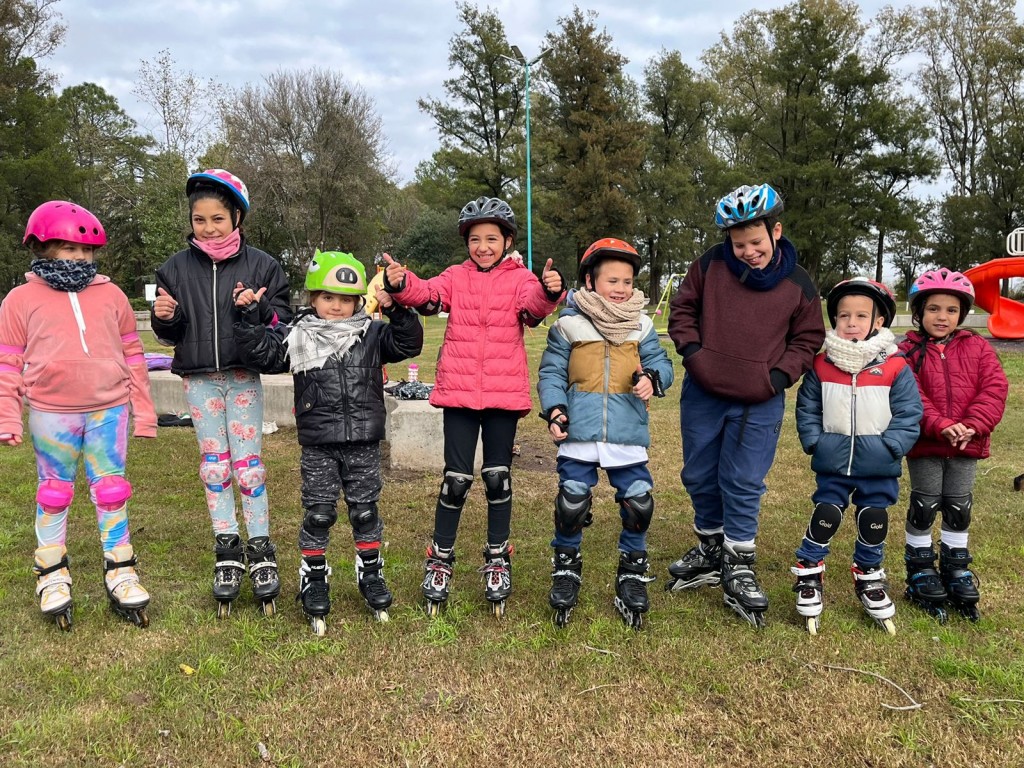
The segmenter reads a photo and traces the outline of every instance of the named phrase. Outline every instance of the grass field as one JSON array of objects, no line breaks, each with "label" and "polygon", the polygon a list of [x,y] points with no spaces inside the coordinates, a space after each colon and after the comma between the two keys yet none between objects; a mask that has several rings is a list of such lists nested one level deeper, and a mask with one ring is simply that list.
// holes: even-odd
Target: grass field
[{"label": "grass field", "polygon": [[[718,589],[670,595],[662,591],[667,565],[692,544],[692,510],[679,482],[678,384],[652,406],[657,510],[650,534],[652,611],[639,634],[624,627],[611,606],[619,521],[606,481],[596,492],[596,522],[586,533],[583,595],[567,629],[553,628],[548,607],[554,451],[536,415],[523,419],[514,476],[515,590],[504,622],[490,617],[477,572],[485,530],[482,484],[475,483],[463,517],[452,601],[440,620],[428,621],[419,603],[423,553],[430,534],[439,474],[388,474],[381,504],[387,527],[386,574],[396,597],[389,625],[373,623],[354,586],[352,542],[342,514],[331,549],[333,606],[327,638],[314,638],[292,598],[297,588],[299,503],[298,449],[293,429],[267,436],[264,452],[283,586],[276,619],[260,618],[246,589],[231,618],[218,622],[210,592],[212,543],[191,430],[162,429],[157,440],[132,442],[129,460],[132,529],[144,583],[153,595],[150,628],[140,631],[114,616],[106,605],[95,519],[84,484],[78,487],[69,532],[75,600],[74,630],[66,635],[38,614],[32,569],[35,475],[31,447],[0,450],[0,595],[5,612],[0,637],[0,766],[142,766],[489,765],[626,766],[1015,766],[1024,761],[1024,556],[1022,502],[1010,482],[1024,467],[1024,348],[1000,352],[1012,383],[1009,410],[978,477],[971,543],[983,595],[980,624],[954,619],[942,627],[898,598],[895,637],[888,637],[863,615],[847,572],[855,535],[849,519],[836,538],[826,577],[826,611],[820,636],[808,637],[793,607],[791,559],[806,525],[814,477],[795,437],[791,394],[779,450],[763,504],[758,572],[771,600],[767,628],[756,632],[724,607]],[[902,524],[907,488],[893,514],[887,564],[895,593],[902,594]],[[420,377],[430,381],[442,323],[430,319]],[[541,328],[527,338],[534,370],[545,339]]]}]

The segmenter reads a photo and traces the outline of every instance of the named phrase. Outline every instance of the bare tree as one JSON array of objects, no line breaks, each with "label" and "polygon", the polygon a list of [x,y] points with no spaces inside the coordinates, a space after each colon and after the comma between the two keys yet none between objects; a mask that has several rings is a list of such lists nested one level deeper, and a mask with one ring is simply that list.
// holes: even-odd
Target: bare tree
[{"label": "bare tree", "polygon": [[132,92],[153,110],[158,124],[153,131],[162,151],[174,153],[183,158],[187,166],[191,167],[210,139],[210,128],[216,116],[216,107],[209,107],[216,101],[210,97],[215,91],[213,80],[203,81],[190,71],[178,71],[169,50],[164,49],[151,61],[141,60],[138,80]]}]

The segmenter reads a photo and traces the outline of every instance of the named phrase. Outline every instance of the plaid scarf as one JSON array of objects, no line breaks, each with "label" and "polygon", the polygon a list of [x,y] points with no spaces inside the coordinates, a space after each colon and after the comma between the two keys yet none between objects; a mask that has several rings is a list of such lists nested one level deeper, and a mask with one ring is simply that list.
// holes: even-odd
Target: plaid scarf
[{"label": "plaid scarf", "polygon": [[627,301],[613,304],[595,291],[580,289],[573,293],[573,301],[578,309],[591,320],[598,332],[608,341],[614,345],[621,345],[630,333],[639,330],[641,309],[647,304],[647,299],[642,291],[635,288],[632,295]]},{"label": "plaid scarf", "polygon": [[288,351],[292,373],[299,373],[322,368],[331,356],[341,357],[356,344],[360,342],[372,321],[363,308],[351,317],[334,321],[321,319],[313,312],[300,316],[293,325],[285,341]]}]

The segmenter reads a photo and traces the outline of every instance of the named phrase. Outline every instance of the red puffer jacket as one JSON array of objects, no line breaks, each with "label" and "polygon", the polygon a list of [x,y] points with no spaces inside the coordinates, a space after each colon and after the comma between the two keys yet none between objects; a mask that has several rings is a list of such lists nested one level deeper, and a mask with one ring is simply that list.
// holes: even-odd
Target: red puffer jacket
[{"label": "red puffer jacket", "polygon": [[[898,348],[906,355],[917,380],[924,408],[920,437],[907,458],[928,457],[954,458],[959,457],[980,459],[989,457],[991,433],[1003,417],[1008,393],[1008,382],[998,357],[987,340],[972,331],[960,329],[952,334],[947,343],[937,344],[930,340],[922,350],[923,334],[918,331],[910,331]],[[977,434],[962,451],[954,448],[940,432],[958,421],[974,429]]]},{"label": "red puffer jacket", "polygon": [[522,264],[507,257],[490,271],[481,271],[471,259],[448,268],[436,277],[425,280],[407,271],[405,286],[393,296],[402,305],[414,307],[425,315],[447,310],[449,316],[443,344],[439,351],[435,386],[428,401],[436,407],[455,407],[479,410],[494,408],[528,414],[532,407],[530,382],[523,336],[524,325],[535,326],[553,311],[562,297],[549,298],[538,278]]}]

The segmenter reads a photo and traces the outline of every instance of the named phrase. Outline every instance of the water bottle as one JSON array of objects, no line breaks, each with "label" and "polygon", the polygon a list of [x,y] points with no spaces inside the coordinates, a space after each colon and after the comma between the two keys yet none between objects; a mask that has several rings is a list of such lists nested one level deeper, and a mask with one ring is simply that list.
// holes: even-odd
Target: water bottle
[{"label": "water bottle", "polygon": [[418,376],[419,366],[415,363],[411,363],[408,368],[408,382],[418,382]]}]

